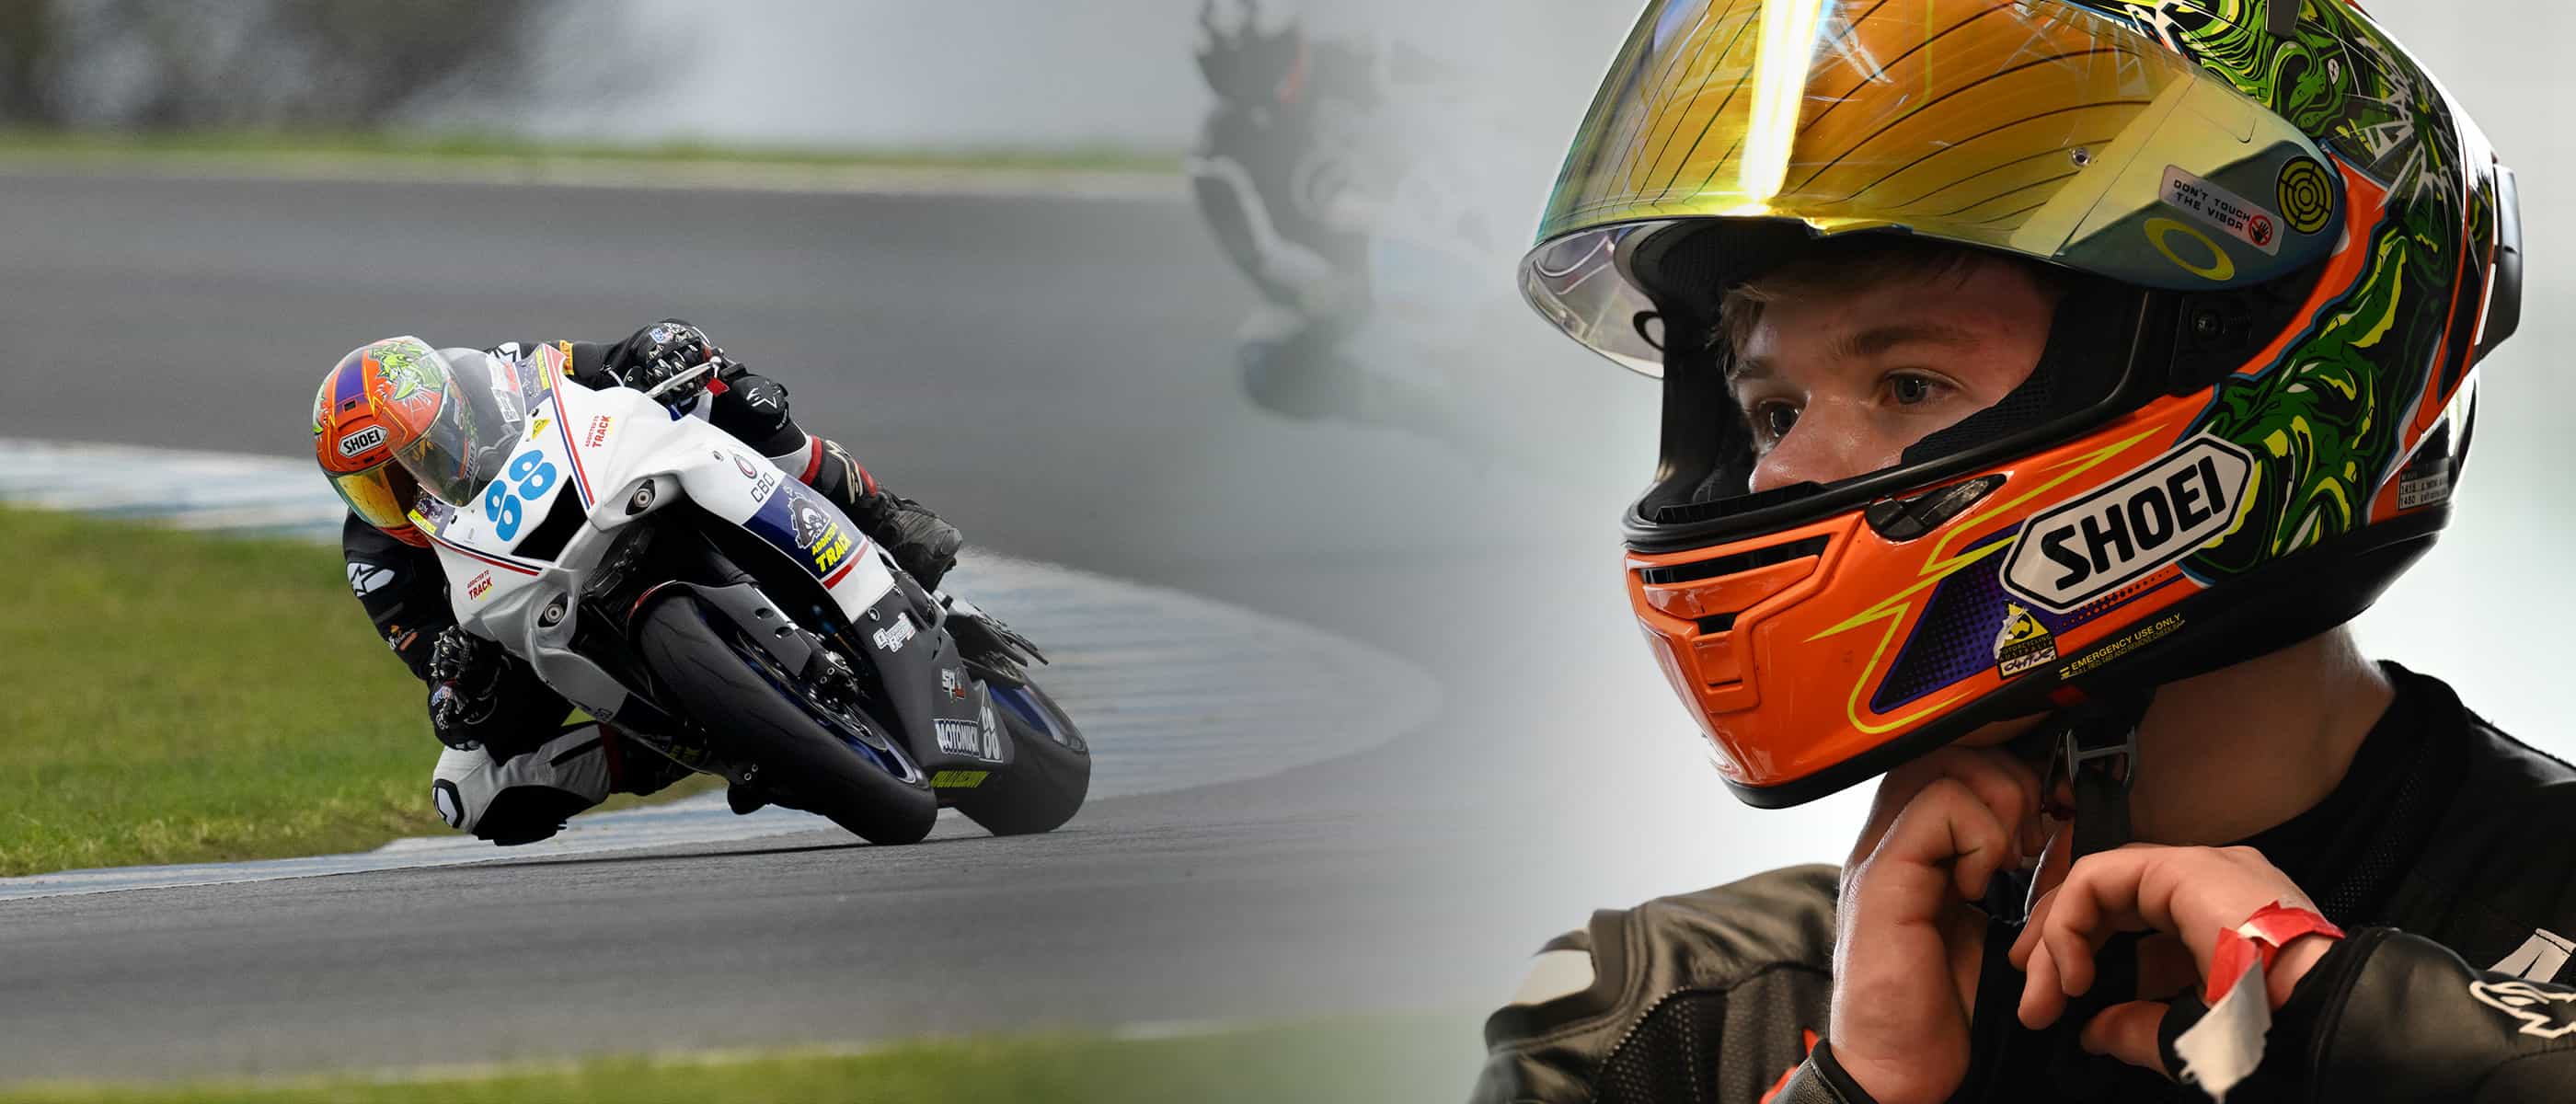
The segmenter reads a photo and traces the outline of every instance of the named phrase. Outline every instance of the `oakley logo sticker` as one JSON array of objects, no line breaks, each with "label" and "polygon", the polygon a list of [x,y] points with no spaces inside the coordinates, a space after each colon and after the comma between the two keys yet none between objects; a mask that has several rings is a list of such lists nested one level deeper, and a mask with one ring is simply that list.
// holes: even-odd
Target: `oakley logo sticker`
[{"label": "oakley logo sticker", "polygon": [[2576,1002],[2576,990],[2522,980],[2494,982],[2479,980],[2471,982],[2469,992],[2474,999],[2519,1021],[2521,1034],[2547,1039],[2561,1038],[2576,1032]]},{"label": "oakley logo sticker", "polygon": [[2251,474],[2252,458],[2236,445],[2205,434],[2084,497],[2037,516],[2027,524],[2002,570],[2005,588],[2051,613],[2066,613],[2187,556],[2230,527]]},{"label": "oakley logo sticker", "polygon": [[369,427],[342,437],[337,444],[337,451],[344,457],[354,457],[383,443],[387,437],[382,427]]}]

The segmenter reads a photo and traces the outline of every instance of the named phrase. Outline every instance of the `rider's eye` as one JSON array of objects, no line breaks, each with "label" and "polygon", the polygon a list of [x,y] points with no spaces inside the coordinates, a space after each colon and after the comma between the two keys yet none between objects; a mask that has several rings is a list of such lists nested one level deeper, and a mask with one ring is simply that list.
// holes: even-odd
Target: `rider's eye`
[{"label": "rider's eye", "polygon": [[1775,401],[1762,403],[1755,409],[1753,421],[1757,431],[1768,439],[1775,441],[1789,433],[1798,420],[1799,410],[1789,403]]},{"label": "rider's eye", "polygon": [[1927,377],[1915,375],[1898,375],[1890,378],[1889,382],[1892,396],[1899,405],[1913,405],[1926,401],[1933,396],[1938,385]]}]

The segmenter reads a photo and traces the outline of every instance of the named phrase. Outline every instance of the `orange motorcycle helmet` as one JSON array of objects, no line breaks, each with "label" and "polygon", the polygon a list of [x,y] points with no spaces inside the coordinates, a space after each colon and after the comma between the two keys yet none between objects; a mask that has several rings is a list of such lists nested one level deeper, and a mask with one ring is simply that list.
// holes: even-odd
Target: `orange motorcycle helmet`
[{"label": "orange motorcycle helmet", "polygon": [[327,374],[316,395],[313,424],[315,457],[335,490],[359,519],[408,544],[427,548],[429,541],[407,517],[420,491],[419,481],[395,458],[400,426],[379,403],[433,414],[438,410],[445,373],[436,369],[439,353],[415,337],[380,340],[350,352]]},{"label": "orange motorcycle helmet", "polygon": [[[2522,288],[2515,182],[2458,104],[2365,14],[2344,0],[1658,0],[1627,39],[1573,145],[1520,281],[1542,315],[1598,353],[1661,382],[1661,458],[1652,483],[1626,515],[1626,574],[1636,617],[1738,798],[1762,808],[1795,805],[1859,783],[1984,725],[2152,687],[2276,650],[2352,619],[2429,546],[2446,521],[2474,418],[2475,365],[2517,326]],[[2039,366],[2004,399],[1911,445],[1894,465],[1850,478],[1749,491],[1755,439],[1726,382],[1731,345],[1717,339],[1726,292],[1793,260],[1878,235],[1904,235],[2045,265],[2065,286]]]}]

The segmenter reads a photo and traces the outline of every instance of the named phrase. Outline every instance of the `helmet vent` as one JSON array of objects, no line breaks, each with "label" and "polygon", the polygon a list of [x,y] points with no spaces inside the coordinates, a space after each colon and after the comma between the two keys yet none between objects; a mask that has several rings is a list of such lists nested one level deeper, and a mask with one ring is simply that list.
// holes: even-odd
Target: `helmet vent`
[{"label": "helmet vent", "polygon": [[1821,484],[1809,481],[1749,494],[1732,496],[1709,501],[1666,505],[1656,511],[1654,520],[1660,524],[1678,524],[1698,522],[1760,510],[1814,495],[1823,489]]},{"label": "helmet vent", "polygon": [[1984,498],[2006,481],[2003,475],[1989,475],[1974,480],[1903,499],[1882,500],[1865,507],[1864,516],[1869,525],[1883,538],[1899,542],[1912,540],[1929,532]]},{"label": "helmet vent", "polygon": [[1828,545],[1828,537],[1816,536],[1800,540],[1699,562],[1662,567],[1646,568],[1640,571],[1641,580],[1650,585],[1668,585],[1741,573],[1763,567],[1823,554]]}]

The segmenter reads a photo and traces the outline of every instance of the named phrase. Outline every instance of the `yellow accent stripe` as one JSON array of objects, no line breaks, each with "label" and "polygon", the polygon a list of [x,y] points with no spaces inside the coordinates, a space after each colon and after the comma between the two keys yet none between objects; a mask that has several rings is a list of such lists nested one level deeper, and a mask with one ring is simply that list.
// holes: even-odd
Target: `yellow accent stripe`
[{"label": "yellow accent stripe", "polygon": [[1807,638],[1809,644],[1877,620],[1887,624],[1869,661],[1847,696],[1847,720],[1859,731],[1872,736],[1900,728],[1951,706],[1966,696],[1964,692],[1947,696],[1884,722],[1872,723],[1861,716],[1861,691],[1873,682],[1895,633],[1911,609],[1911,598],[1941,581],[2018,543],[2018,535],[1946,560],[1941,558],[1951,541],[1987,521],[2015,509],[2097,467],[2165,430],[2159,425],[2060,464],[2058,474],[2023,493],[1953,525],[1930,547],[1918,581],[1843,622]]}]

